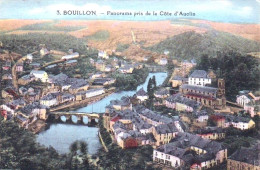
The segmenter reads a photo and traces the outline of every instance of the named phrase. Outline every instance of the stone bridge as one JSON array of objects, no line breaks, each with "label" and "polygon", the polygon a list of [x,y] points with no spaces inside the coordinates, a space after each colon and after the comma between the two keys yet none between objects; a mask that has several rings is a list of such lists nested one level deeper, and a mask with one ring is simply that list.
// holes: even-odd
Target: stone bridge
[{"label": "stone bridge", "polygon": [[[50,111],[49,116],[53,116],[55,119],[56,120],[61,120],[62,122],[62,119],[60,118],[65,117],[66,119],[65,123],[69,121],[74,123],[79,123],[88,124],[83,121],[83,118],[88,118],[88,123],[98,123],[98,118],[99,120],[100,113],[93,113],[77,112],[51,112]],[[73,120],[73,116],[75,118],[76,116],[77,120],[78,121],[74,122]]]}]

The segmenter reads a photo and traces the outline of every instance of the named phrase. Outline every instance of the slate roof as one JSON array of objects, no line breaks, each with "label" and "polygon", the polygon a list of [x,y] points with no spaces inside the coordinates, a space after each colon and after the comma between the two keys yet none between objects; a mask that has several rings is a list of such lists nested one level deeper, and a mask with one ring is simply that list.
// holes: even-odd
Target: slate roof
[{"label": "slate roof", "polygon": [[87,85],[89,84],[85,81],[87,80],[75,78],[69,78],[65,81],[72,86],[69,87],[72,89],[76,89]]},{"label": "slate roof", "polygon": [[67,63],[65,64],[69,64],[76,63],[79,61],[75,60],[69,60],[65,62]]},{"label": "slate roof", "polygon": [[23,98],[19,98],[19,99],[14,100],[11,102],[9,103],[12,105],[26,105],[26,103],[24,99]]},{"label": "slate roof", "polygon": [[88,85],[87,81],[83,79],[75,78],[69,78],[66,74],[60,73],[60,74],[53,76],[52,75],[49,79],[51,83],[54,83],[58,85],[63,86],[70,85],[71,90],[72,89],[75,89]]},{"label": "slate roof", "polygon": [[58,74],[54,76],[51,77],[51,79],[55,82],[53,83],[57,82],[58,83],[59,82],[66,81],[68,77],[66,74],[62,73]]},{"label": "slate roof", "polygon": [[42,70],[33,70],[29,73],[32,74],[45,74],[46,72]]},{"label": "slate roof", "polygon": [[216,113],[213,115],[211,115],[217,117],[221,117],[225,118],[225,122],[234,122],[236,123],[241,122],[248,123],[251,119],[252,118],[238,116],[232,115],[225,113]]},{"label": "slate roof", "polygon": [[155,131],[156,130],[158,134],[164,134],[178,132],[178,130],[174,124],[175,123],[170,123],[168,124],[162,124],[155,127]]},{"label": "slate roof", "polygon": [[27,115],[30,115],[33,110],[36,109],[46,109],[47,107],[43,105],[42,105],[38,102],[34,102],[32,103],[27,105],[21,109],[21,112]]},{"label": "slate roof", "polygon": [[75,98],[75,96],[69,93],[63,93],[62,96],[63,99],[70,98]]},{"label": "slate roof", "polygon": [[29,65],[31,66],[40,67],[42,65],[39,63],[30,63]]},{"label": "slate roof", "polygon": [[207,111],[205,110],[199,110],[201,111],[197,111],[193,113],[193,116],[197,117],[201,116],[208,115]]},{"label": "slate roof", "polygon": [[240,93],[240,94],[235,97],[245,96],[250,100],[252,100],[254,98],[248,94],[245,93],[245,94]]},{"label": "slate roof", "polygon": [[49,93],[41,98],[41,100],[49,100],[56,99],[59,94],[60,96],[60,93],[58,92],[54,92],[56,93]]},{"label": "slate roof", "polygon": [[95,85],[102,85],[107,82],[112,80],[116,80],[112,78],[96,78],[92,84]]},{"label": "slate roof", "polygon": [[31,74],[27,74],[29,75],[25,75],[21,77],[21,79],[26,80],[30,80],[34,78],[35,78],[35,76]]},{"label": "slate roof", "polygon": [[113,126],[114,130],[119,129],[119,128],[122,129],[126,130],[127,129],[123,123],[119,121],[116,121],[114,125]]},{"label": "slate roof", "polygon": [[53,64],[48,66],[45,68],[49,69],[53,68],[57,66],[57,64]]},{"label": "slate roof", "polygon": [[[211,160],[211,159],[215,158],[218,151],[225,149],[226,148],[222,146],[222,144],[215,141],[212,141],[207,139],[203,139],[202,137],[192,134],[179,132],[175,138],[168,144],[160,146],[157,150],[168,154],[176,156],[183,160],[190,162],[190,158],[194,158],[199,161]],[[198,155],[194,156],[190,156],[186,157],[191,153],[185,151],[187,150],[185,149],[192,147],[196,147],[207,151],[207,153],[205,154]]]},{"label": "slate roof", "polygon": [[239,91],[239,95],[244,95],[250,93],[250,91],[248,90],[241,90],[243,91]]},{"label": "slate roof", "polygon": [[29,119],[19,114],[15,117],[19,120],[19,121],[24,122],[28,120]]},{"label": "slate roof", "polygon": [[175,76],[171,79],[174,80],[187,81],[188,81],[188,78],[186,78],[179,76]]},{"label": "slate roof", "polygon": [[110,101],[110,105],[116,105],[127,106],[131,104],[130,98],[125,96],[124,96],[119,100],[112,100]]},{"label": "slate roof", "polygon": [[145,92],[143,88],[142,88],[136,92],[136,95],[139,96],[147,96],[147,93]]},{"label": "slate roof", "polygon": [[180,94],[176,94],[171,96],[170,96],[167,98],[166,99],[168,102],[175,103],[177,102],[178,103],[184,104],[188,106],[193,108],[194,110],[198,109],[198,107],[202,104],[194,100],[189,99],[185,97]]},{"label": "slate roof", "polygon": [[252,147],[248,148],[242,147],[240,148],[229,157],[228,159],[234,160],[242,162],[247,162],[245,163],[251,164],[256,166],[260,166],[260,159],[259,155],[260,151],[260,144],[258,144],[260,143],[256,144]]},{"label": "slate roof", "polygon": [[155,95],[169,95],[170,93],[169,94],[169,89],[165,88],[160,88],[159,90],[155,91]]},{"label": "slate roof", "polygon": [[207,72],[204,70],[194,70],[190,76],[188,77],[191,78],[208,78]]},{"label": "slate roof", "polygon": [[174,120],[165,116],[161,115],[150,110],[146,108],[143,108],[135,107],[136,112],[156,122],[161,122],[166,124],[169,123],[173,122]]},{"label": "slate roof", "polygon": [[225,118],[226,122],[235,122],[236,123],[241,122],[248,123],[251,119],[247,117],[236,116],[230,115],[225,115],[226,120]]},{"label": "slate roof", "polygon": [[211,93],[216,94],[218,89],[216,88],[204,86],[192,85],[187,84],[183,84],[182,86],[181,84],[181,89],[186,89],[193,90],[201,92]]}]

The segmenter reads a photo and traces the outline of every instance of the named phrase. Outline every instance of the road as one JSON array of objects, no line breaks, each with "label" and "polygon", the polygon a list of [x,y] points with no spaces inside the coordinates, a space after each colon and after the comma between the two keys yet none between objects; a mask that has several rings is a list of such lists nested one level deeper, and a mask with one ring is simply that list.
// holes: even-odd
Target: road
[{"label": "road", "polygon": [[16,67],[17,63],[22,62],[24,62],[22,61],[26,59],[26,56],[23,57],[18,60],[17,61],[13,66],[12,69],[12,81],[14,86],[17,91],[18,89],[18,85],[17,76]]},{"label": "road", "polygon": [[[24,62],[26,60],[27,56],[25,56],[16,61],[12,68],[12,81],[14,86],[17,91],[18,89],[18,85],[17,76],[16,67],[17,63],[22,62]],[[39,52],[37,51],[36,51],[30,54],[35,54]]]}]

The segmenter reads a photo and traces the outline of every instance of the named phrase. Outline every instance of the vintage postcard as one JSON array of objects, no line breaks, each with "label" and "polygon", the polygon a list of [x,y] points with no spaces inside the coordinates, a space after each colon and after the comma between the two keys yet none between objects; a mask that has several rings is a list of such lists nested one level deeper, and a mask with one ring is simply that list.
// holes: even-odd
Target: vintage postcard
[{"label": "vintage postcard", "polygon": [[0,169],[43,170],[77,170],[206,170],[260,170],[260,8],[260,0],[161,0],[132,0],[98,0],[0,0],[0,132]]}]

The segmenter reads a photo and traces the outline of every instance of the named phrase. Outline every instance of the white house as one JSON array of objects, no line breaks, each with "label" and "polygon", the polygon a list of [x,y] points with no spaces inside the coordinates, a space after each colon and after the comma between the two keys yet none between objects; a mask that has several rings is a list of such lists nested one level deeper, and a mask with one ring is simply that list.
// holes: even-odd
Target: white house
[{"label": "white house", "polygon": [[48,107],[58,105],[59,103],[58,98],[57,100],[57,95],[59,95],[59,93],[50,93],[44,96],[40,99],[40,104],[44,105]]},{"label": "white house", "polygon": [[206,110],[200,110],[202,111],[198,111],[194,113],[194,117],[195,117],[197,122],[207,122],[209,118],[208,114]]},{"label": "white house", "polygon": [[75,96],[69,93],[63,93],[61,97],[61,99],[63,103],[66,102],[71,101],[75,101]]},{"label": "white house", "polygon": [[188,77],[188,84],[190,85],[194,85],[205,86],[207,84],[211,84],[211,77],[210,79],[206,71],[202,70],[194,70],[192,74]]},{"label": "white house", "polygon": [[38,79],[39,79],[43,82],[47,82],[48,80],[48,75],[45,71],[39,70],[32,70],[30,73],[30,74],[35,76],[37,80]]},{"label": "white house", "polygon": [[42,48],[40,51],[41,56],[45,56],[45,55],[49,54],[49,52],[46,48]]},{"label": "white house", "polygon": [[148,59],[147,57],[143,57],[143,61],[145,62],[149,60]]},{"label": "white house", "polygon": [[26,57],[26,59],[32,61],[33,59],[33,55],[31,54],[27,54]]},{"label": "white house", "polygon": [[246,94],[242,94],[244,95],[238,95],[236,99],[236,101],[239,105],[243,106],[243,107],[251,101],[252,97]]},{"label": "white house", "polygon": [[[220,164],[227,159],[227,150],[221,143],[214,141],[208,140],[193,134],[179,132],[174,141],[165,145],[161,146],[153,150],[153,161],[157,163],[163,164],[172,167],[179,167],[185,165],[185,164],[190,166],[189,169],[207,169]],[[190,153],[186,152],[189,151],[187,150],[196,152],[196,158],[201,161],[198,163],[194,162],[193,164],[189,164],[194,161],[194,156]],[[195,165],[198,168],[194,168]],[[208,153],[211,154],[204,155]]]},{"label": "white house", "polygon": [[[178,167],[182,164],[184,163],[183,160],[182,161],[179,157],[169,154],[170,153],[165,153],[163,149],[162,151],[160,150],[153,150],[153,161],[156,162],[161,163],[165,163],[167,160],[167,164],[170,166],[174,167]],[[180,150],[182,149],[177,148]],[[177,150],[176,151],[177,153]]]},{"label": "white house", "polygon": [[168,64],[168,60],[165,58],[161,58],[159,62],[159,65],[164,65]]},{"label": "white house", "polygon": [[98,57],[101,58],[108,59],[109,57],[109,55],[106,55],[108,54],[104,51],[99,51],[98,53]]},{"label": "white house", "polygon": [[105,91],[103,88],[97,88],[95,89],[91,89],[86,91],[86,98],[87,98],[95,96],[100,95],[106,92]]},{"label": "white house", "polygon": [[230,115],[226,115],[224,127],[227,127],[225,128],[232,126],[235,128],[242,130],[245,130],[250,129],[255,127],[255,122],[251,119],[246,117],[234,116]]},{"label": "white house", "polygon": [[79,57],[79,53],[77,52],[75,52],[73,53],[62,57],[61,59],[68,60],[69,59],[78,58]]},{"label": "white house", "polygon": [[136,94],[137,98],[138,99],[142,101],[144,101],[148,99],[148,95],[147,94],[142,87],[140,90],[138,90]]},{"label": "white house", "polygon": [[111,65],[107,65],[104,70],[106,72],[111,72],[113,67]]},{"label": "white house", "polygon": [[168,50],[164,50],[164,54],[167,55],[170,53]]},{"label": "white house", "polygon": [[0,107],[2,110],[6,110],[6,111],[11,113],[13,116],[15,112],[14,111],[10,106],[3,104],[4,105],[0,105]]}]

